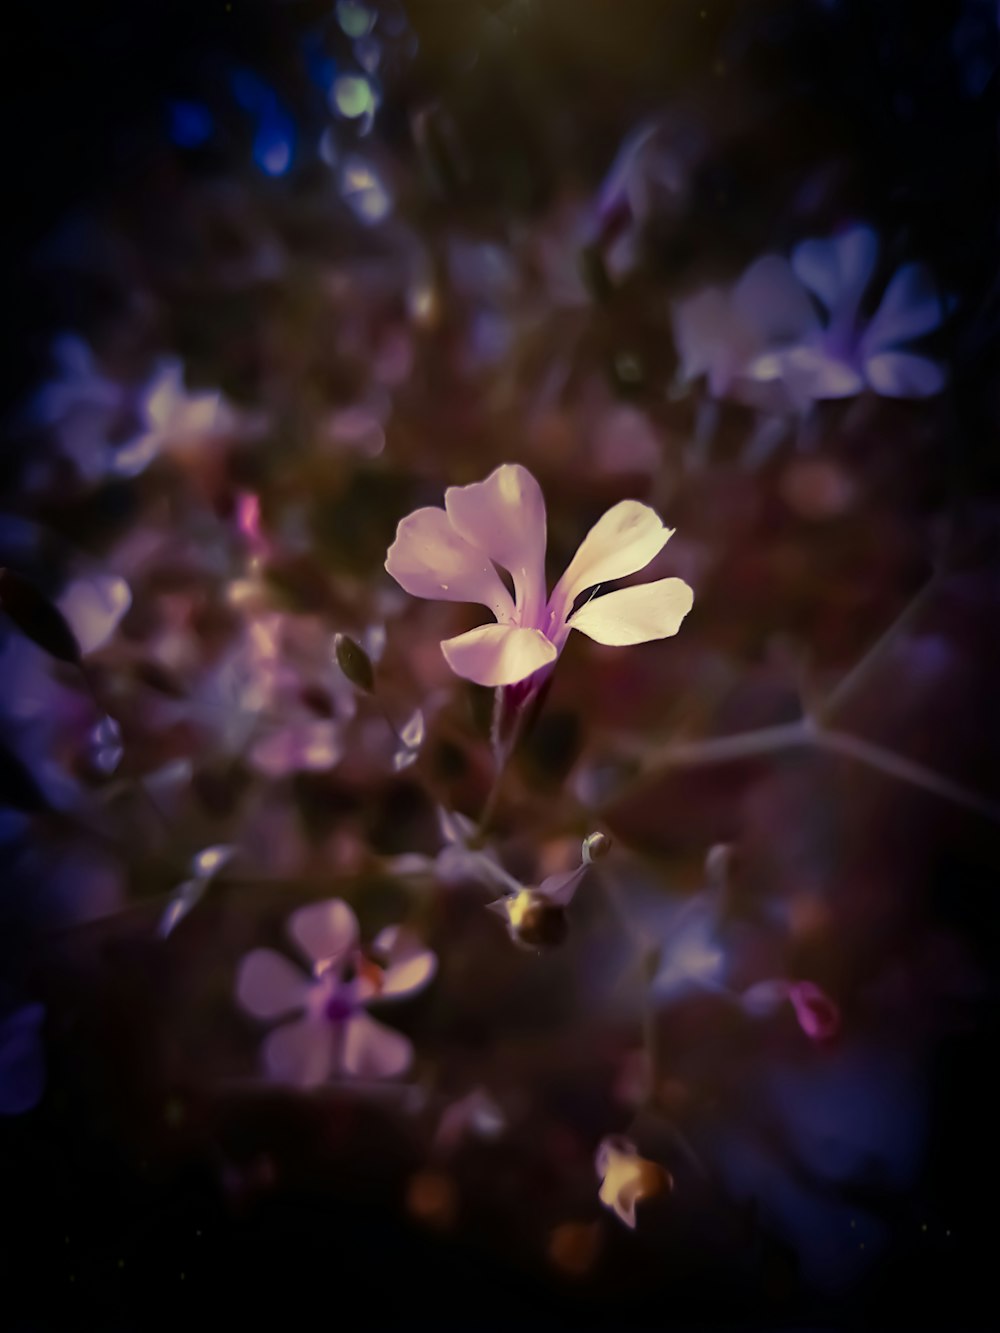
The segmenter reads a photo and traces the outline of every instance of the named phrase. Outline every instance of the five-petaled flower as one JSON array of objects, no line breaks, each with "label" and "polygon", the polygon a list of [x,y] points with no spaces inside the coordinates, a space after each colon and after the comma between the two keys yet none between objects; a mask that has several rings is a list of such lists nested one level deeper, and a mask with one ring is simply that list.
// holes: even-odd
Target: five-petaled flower
[{"label": "five-petaled flower", "polygon": [[257,1019],[275,1019],[299,1011],[302,1017],[274,1029],[265,1040],[262,1057],[269,1076],[277,1081],[309,1089],[336,1075],[360,1078],[390,1078],[403,1074],[412,1062],[413,1048],[408,1038],[371,1018],[365,1010],[370,1002],[406,997],[424,988],[434,976],[438,960],[411,932],[398,926],[387,927],[374,939],[371,952],[383,961],[377,962],[359,950],[359,927],[352,909],[341,900],[326,900],[297,910],[288,921],[289,934],[313,965],[311,978],[295,967],[283,955],[269,949],[256,949],[242,960],[237,979],[237,996],[243,1007]]},{"label": "five-petaled flower", "polygon": [[[667,578],[593,597],[574,611],[579,597],[588,590],[641,571],[659,553],[672,533],[648,505],[624,499],[607,511],[590,530],[548,599],[545,579],[546,511],[541,489],[531,473],[518,464],[504,464],[482,482],[447,489],[444,508],[424,507],[402,519],[386,560],[386,569],[409,594],[429,599],[481,603],[492,611],[498,621],[442,642],[445,659],[456,674],[484,686],[508,686],[527,680],[554,664],[572,628],[602,644],[637,644],[674,635],[694,602],[691,588],[680,578]],[[497,564],[510,573],[514,590],[513,598],[495,568]]]}]

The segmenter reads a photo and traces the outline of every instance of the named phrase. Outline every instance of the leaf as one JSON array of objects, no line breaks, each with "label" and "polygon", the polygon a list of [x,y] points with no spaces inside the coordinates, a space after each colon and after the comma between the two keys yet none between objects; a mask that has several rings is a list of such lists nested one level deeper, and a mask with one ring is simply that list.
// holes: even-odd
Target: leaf
[{"label": "leaf", "polygon": [[33,583],[7,568],[0,568],[0,607],[24,635],[55,659],[78,665],[81,659],[80,646],[65,616]]}]

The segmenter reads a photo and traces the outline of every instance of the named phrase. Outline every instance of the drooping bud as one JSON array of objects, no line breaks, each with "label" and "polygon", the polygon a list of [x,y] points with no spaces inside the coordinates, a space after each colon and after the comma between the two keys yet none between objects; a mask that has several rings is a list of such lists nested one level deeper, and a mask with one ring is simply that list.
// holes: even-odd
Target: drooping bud
[{"label": "drooping bud", "polygon": [[551,901],[534,889],[525,888],[492,904],[493,909],[506,918],[511,939],[521,947],[532,950],[552,949],[561,945],[568,935],[569,925],[564,907]]},{"label": "drooping bud", "polygon": [[608,834],[596,830],[585,838],[582,845],[582,857],[585,864],[591,864],[605,857],[611,849],[612,841]]},{"label": "drooping bud", "polygon": [[334,649],[337,662],[344,675],[351,683],[364,692],[371,693],[374,688],[374,672],[371,660],[366,652],[355,640],[339,632],[334,639]]}]

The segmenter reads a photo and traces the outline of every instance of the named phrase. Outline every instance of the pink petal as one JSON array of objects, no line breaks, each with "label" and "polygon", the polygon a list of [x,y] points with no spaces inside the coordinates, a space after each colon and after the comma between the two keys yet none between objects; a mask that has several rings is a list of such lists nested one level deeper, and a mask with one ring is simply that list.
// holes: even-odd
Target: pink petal
[{"label": "pink petal", "polygon": [[934,330],[942,323],[945,311],[930,271],[923,264],[908,264],[900,269],[889,283],[878,309],[867,329],[863,342],[864,349],[869,353],[910,341]]},{"label": "pink petal", "polygon": [[237,974],[236,995],[242,1007],[257,1019],[272,1019],[306,1006],[310,983],[301,971],[282,955],[270,949],[257,949],[243,958]]},{"label": "pink petal", "polygon": [[386,959],[386,968],[378,998],[399,997],[414,994],[423,989],[433,978],[437,969],[437,958],[433,951],[426,948],[415,932],[399,926],[391,926],[382,930],[373,942],[373,950]]},{"label": "pink petal", "polygon": [[555,645],[538,630],[516,628],[504,625],[487,625],[442,642],[442,651],[451,669],[459,676],[485,686],[510,685],[526,679],[539,669],[554,661],[558,654]]},{"label": "pink petal", "polygon": [[263,1047],[263,1060],[269,1075],[273,1080],[304,1088],[314,1087],[328,1079],[333,1069],[334,1045],[337,1034],[333,1026],[321,1019],[306,1018],[301,1021],[278,1028],[266,1038]]},{"label": "pink petal", "polygon": [[937,362],[915,354],[897,351],[885,351],[869,357],[865,364],[865,372],[869,383],[876,392],[885,397],[922,399],[939,393],[944,386],[946,378],[943,369]]},{"label": "pink petal", "polygon": [[667,578],[647,584],[625,588],[591,600],[579,609],[568,622],[571,629],[577,629],[599,643],[620,646],[642,643],[675,635],[693,604],[693,590],[680,578]]},{"label": "pink petal", "polygon": [[801,981],[790,984],[788,995],[800,1026],[807,1036],[816,1041],[826,1041],[835,1036],[840,1029],[840,1012],[834,1001],[812,982]]},{"label": "pink petal", "polygon": [[342,1061],[345,1072],[357,1078],[389,1078],[399,1076],[407,1070],[412,1060],[413,1048],[408,1038],[376,1021],[367,1015],[360,1012],[350,1019],[343,1034],[344,1045]]},{"label": "pink petal", "polygon": [[312,904],[297,910],[290,918],[288,924],[289,933],[305,954],[315,962],[334,962],[356,947],[359,931],[357,920],[353,911],[344,901],[335,899]]},{"label": "pink petal", "polygon": [[465,540],[487,554],[491,560],[508,570],[513,578],[517,605],[522,624],[533,624],[540,614],[545,602],[544,560],[546,544],[546,509],[540,487],[530,472],[518,464],[504,464],[496,469],[484,481],[461,487],[450,487],[445,494],[445,508],[454,528]]},{"label": "pink petal", "polygon": [[459,535],[443,509],[429,507],[415,511],[400,521],[395,540],[388,550],[385,566],[388,573],[411,595],[434,600],[475,602],[489,607],[501,623],[513,620],[514,608],[511,597],[487,556]]},{"label": "pink petal", "polygon": [[556,587],[549,604],[554,618],[553,632],[564,622],[579,594],[599,583],[615,580],[640,571],[659,553],[673,532],[650,507],[635,500],[624,500],[613,506],[595,524],[584,539]]}]

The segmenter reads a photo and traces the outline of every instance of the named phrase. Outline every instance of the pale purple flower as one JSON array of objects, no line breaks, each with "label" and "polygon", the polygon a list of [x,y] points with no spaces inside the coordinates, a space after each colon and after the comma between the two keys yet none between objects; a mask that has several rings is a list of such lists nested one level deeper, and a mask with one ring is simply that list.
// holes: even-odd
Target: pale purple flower
[{"label": "pale purple flower", "polygon": [[879,246],[877,234],[868,226],[856,226],[829,239],[809,239],[796,247],[789,261],[778,255],[766,255],[754,262],[732,289],[709,288],[674,305],[672,315],[683,381],[705,376],[712,396],[727,396],[764,405],[766,391],[783,392],[791,403],[801,408],[817,400],[853,397],[868,389],[888,398],[925,398],[940,392],[946,379],[939,363],[906,348],[912,342],[940,327],[947,310],[927,267],[913,262],[901,267],[890,281],[874,314],[866,321],[861,308],[876,267]]},{"label": "pale purple flower", "polygon": [[139,406],[142,428],[139,434],[116,453],[114,470],[124,476],[137,476],[165,449],[172,445],[208,441],[231,431],[235,423],[234,413],[219,391],[190,392],[185,388],[183,364],[178,360],[168,359],[161,362],[140,395]]},{"label": "pale purple flower", "polygon": [[264,1041],[263,1062],[270,1078],[302,1088],[315,1087],[333,1076],[373,1079],[397,1077],[408,1069],[414,1052],[408,1038],[373,1019],[366,1011],[370,1002],[409,996],[423,989],[436,973],[437,959],[410,930],[397,926],[387,927],[373,940],[372,951],[384,961],[383,965],[360,952],[358,921],[348,904],[334,898],[296,910],[287,923],[291,937],[312,966],[311,976],[303,973],[283,955],[269,949],[256,949],[242,960],[237,979],[237,996],[243,1008],[258,1019],[271,1020],[296,1013],[300,1016],[275,1028]]},{"label": "pale purple flower", "polygon": [[860,309],[877,264],[879,246],[877,234],[869,226],[856,226],[828,240],[807,240],[794,249],[790,263],[796,278],[821,305],[826,317],[822,319],[809,307],[797,339],[788,346],[759,357],[748,367],[750,376],[759,381],[783,379],[797,397],[817,400],[851,397],[868,388],[885,397],[924,398],[940,392],[946,379],[939,363],[905,348],[909,343],[938,328],[945,318],[945,307],[927,267],[912,262],[899,269],[887,285],[878,308],[866,324]]},{"label": "pale purple flower", "polygon": [[[573,612],[581,593],[645,569],[673,534],[650,507],[630,499],[615,504],[590,530],[548,599],[545,580],[546,510],[540,487],[529,471],[517,464],[504,464],[483,481],[446,490],[444,508],[422,508],[402,519],[386,560],[386,569],[409,594],[429,599],[481,603],[491,610],[498,621],[442,642],[442,652],[455,674],[487,687],[521,683],[554,663],[573,628],[602,644],[619,645],[642,643],[674,635],[694,602],[691,588],[680,578],[669,578],[592,598]],[[513,581],[514,597],[509,594],[494,565],[507,569]]]}]

